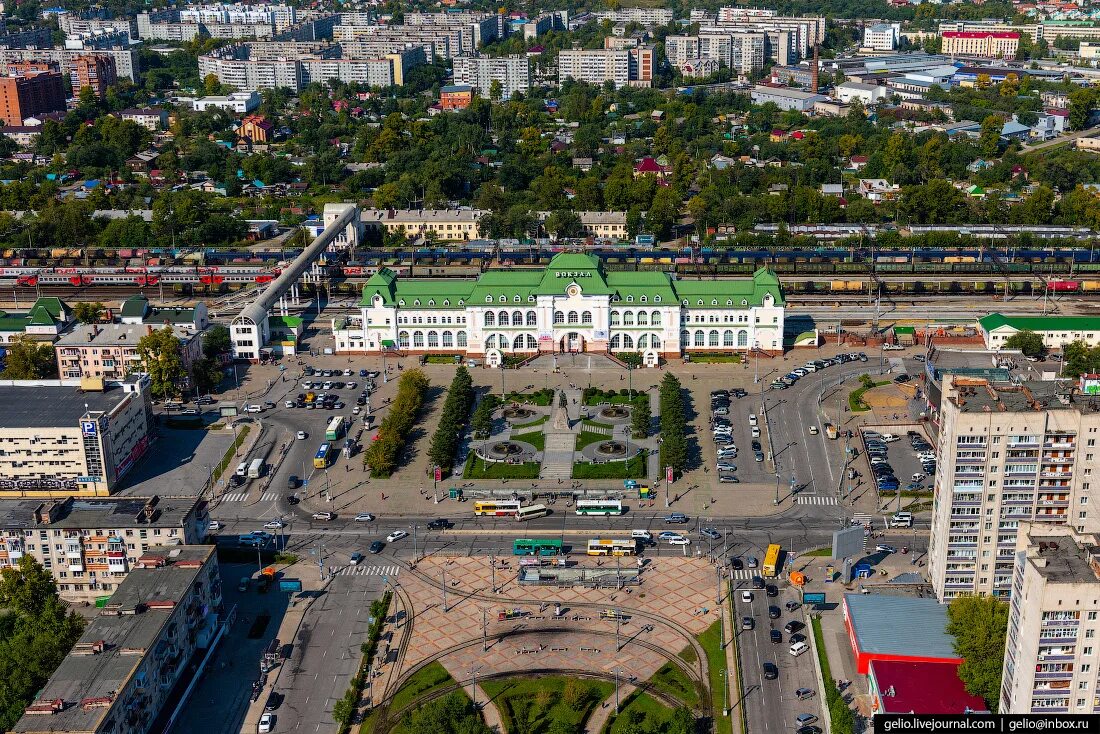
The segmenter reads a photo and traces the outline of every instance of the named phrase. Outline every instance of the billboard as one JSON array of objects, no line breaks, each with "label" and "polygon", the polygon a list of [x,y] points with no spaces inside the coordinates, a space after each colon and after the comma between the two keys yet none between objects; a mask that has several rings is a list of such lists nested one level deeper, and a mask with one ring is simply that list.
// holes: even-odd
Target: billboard
[{"label": "billboard", "polygon": [[826,593],[803,593],[803,604],[811,606],[823,606],[826,602]]},{"label": "billboard", "polygon": [[854,526],[833,532],[832,549],[832,559],[841,560],[863,553],[864,547],[865,532],[863,526]]}]

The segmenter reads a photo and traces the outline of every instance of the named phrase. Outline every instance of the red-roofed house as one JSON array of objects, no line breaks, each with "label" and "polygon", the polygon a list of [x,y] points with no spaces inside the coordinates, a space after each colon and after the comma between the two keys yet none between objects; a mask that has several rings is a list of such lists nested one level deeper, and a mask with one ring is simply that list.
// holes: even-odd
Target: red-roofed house
[{"label": "red-roofed house", "polygon": [[848,169],[850,170],[859,171],[866,166],[869,160],[868,156],[862,155],[853,155],[849,160],[849,164]]},{"label": "red-roofed house", "polygon": [[634,166],[634,174],[635,178],[645,175],[654,175],[659,179],[663,179],[668,173],[667,168],[661,165],[652,157],[646,156]]},{"label": "red-roofed house", "polygon": [[945,54],[990,57],[1014,57],[1019,44],[1020,34],[1015,32],[975,31],[946,31],[942,34],[942,41],[941,52]]},{"label": "red-roofed house", "polygon": [[986,712],[987,708],[982,698],[968,693],[958,674],[959,662],[909,662],[882,660],[871,660],[869,674],[870,693],[873,714],[953,715]]},{"label": "red-roofed house", "polygon": [[241,121],[239,126],[236,131],[238,138],[249,140],[254,143],[267,143],[271,139],[273,132],[273,124],[262,115],[246,115]]}]

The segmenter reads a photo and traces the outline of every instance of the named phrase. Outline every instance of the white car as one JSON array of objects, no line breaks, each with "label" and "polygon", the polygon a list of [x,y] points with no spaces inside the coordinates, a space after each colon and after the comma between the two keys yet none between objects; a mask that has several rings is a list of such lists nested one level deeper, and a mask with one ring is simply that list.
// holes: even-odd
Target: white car
[{"label": "white car", "polygon": [[299,430],[296,434],[296,440],[307,440],[308,436],[307,432]]},{"label": "white car", "polygon": [[213,520],[208,523],[207,530],[210,531],[215,531],[220,530],[221,526],[219,521]]},{"label": "white car", "polygon": [[290,400],[286,400],[285,402],[284,400],[284,407],[288,409],[290,409],[294,408],[296,404],[295,402]]},{"label": "white car", "polygon": [[350,369],[346,369],[342,372],[343,376],[352,376],[353,374],[352,370]]},{"label": "white car", "polygon": [[809,433],[812,435],[818,435],[819,431],[817,426],[812,424],[809,428]]},{"label": "white car", "polygon": [[264,529],[280,529],[285,527],[286,523],[281,520],[276,519],[268,522],[264,524]]},{"label": "white car", "polygon": [[759,427],[753,426],[751,429],[750,434],[752,438],[760,438],[761,434]]},{"label": "white car", "polygon": [[359,513],[354,517],[354,521],[359,522],[369,522],[375,519],[374,515],[370,513]]},{"label": "white car", "polygon": [[677,537],[668,538],[667,541],[670,545],[680,545],[685,546],[690,545],[690,539],[683,536],[675,536]]},{"label": "white car", "polygon": [[272,731],[274,723],[274,714],[270,713],[263,713],[258,724],[258,734],[268,734]]},{"label": "white car", "polygon": [[753,592],[745,590],[741,592],[741,602],[751,603],[754,597]]},{"label": "white car", "polygon": [[361,407],[357,405],[353,407],[352,412],[353,414],[358,415],[361,411]]},{"label": "white car", "polygon": [[387,536],[386,541],[389,543],[391,543],[404,538],[408,536],[408,532],[401,530],[395,530]]},{"label": "white car", "polygon": [[758,426],[758,419],[756,414],[749,414],[749,426]]},{"label": "white car", "polygon": [[251,404],[246,407],[245,412],[252,413],[263,413],[263,407],[257,404]]}]

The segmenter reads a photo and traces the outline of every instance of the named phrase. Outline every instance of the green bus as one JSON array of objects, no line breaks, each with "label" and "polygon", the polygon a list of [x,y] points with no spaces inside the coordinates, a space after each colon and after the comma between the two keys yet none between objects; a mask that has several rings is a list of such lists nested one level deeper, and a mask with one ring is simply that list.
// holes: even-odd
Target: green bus
[{"label": "green bus", "polygon": [[562,551],[562,541],[559,539],[515,539],[513,545],[513,555],[518,556],[534,555],[543,556],[553,556],[560,555]]}]

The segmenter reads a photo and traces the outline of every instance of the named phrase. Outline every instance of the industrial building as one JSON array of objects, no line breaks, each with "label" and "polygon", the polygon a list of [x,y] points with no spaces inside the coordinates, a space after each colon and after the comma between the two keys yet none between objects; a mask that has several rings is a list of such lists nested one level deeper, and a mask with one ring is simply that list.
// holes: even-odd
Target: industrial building
[{"label": "industrial building", "polygon": [[772,101],[781,111],[794,110],[805,113],[811,112],[816,102],[830,100],[827,96],[808,91],[783,87],[774,87],[757,85],[750,94],[753,104],[765,104]]},{"label": "industrial building", "polygon": [[1071,527],[1024,522],[1014,545],[1013,599],[1009,612],[999,709],[1001,714],[1100,713],[1100,688],[1094,671],[1096,636],[1100,627],[1100,549],[1096,535],[1080,533]]},{"label": "industrial building", "polygon": [[0,412],[4,417],[0,432],[0,497],[36,497],[103,496],[112,492],[122,478],[147,451],[152,437],[154,420],[148,394],[148,378],[141,376],[130,382],[106,382],[99,380],[8,381],[0,384]]},{"label": "industrial building", "polygon": [[204,662],[204,653],[216,644],[223,630],[222,581],[213,545],[159,546],[148,550],[92,621],[11,731],[21,734],[87,734],[91,732],[121,732],[141,734],[151,731],[165,705],[178,695],[176,688],[187,675],[197,674],[192,663]]},{"label": "industrial building", "polygon": [[0,568],[18,565],[22,557],[30,556],[52,574],[62,598],[72,602],[94,601],[112,593],[150,547],[168,544],[193,544],[202,542],[208,522],[206,502],[196,497],[152,497],[76,498],[72,496],[57,500],[3,499],[0,504]]}]

